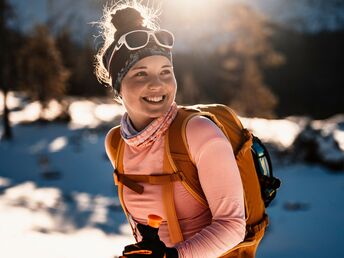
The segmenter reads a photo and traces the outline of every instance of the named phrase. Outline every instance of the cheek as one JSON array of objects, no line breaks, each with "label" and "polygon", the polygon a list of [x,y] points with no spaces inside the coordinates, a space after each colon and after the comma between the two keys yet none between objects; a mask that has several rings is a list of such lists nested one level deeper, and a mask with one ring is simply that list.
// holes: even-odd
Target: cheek
[{"label": "cheek", "polygon": [[129,106],[133,105],[137,105],[135,104],[140,101],[140,96],[143,94],[141,93],[142,89],[143,88],[136,85],[132,84],[129,85],[125,84],[121,86],[121,92],[122,100],[123,104],[129,105]]},{"label": "cheek", "polygon": [[177,84],[175,78],[171,79],[171,80],[169,84],[170,86],[170,90],[175,93],[176,93],[177,89]]},{"label": "cheek", "polygon": [[122,98],[123,102],[127,102],[130,103],[134,101],[137,97],[136,96],[138,95],[134,93],[136,92],[128,91],[122,91]]},{"label": "cheek", "polygon": [[129,91],[128,87],[126,85],[122,85],[121,87],[120,94],[122,98],[122,100],[124,103],[124,104],[129,100],[131,99],[131,91]]}]

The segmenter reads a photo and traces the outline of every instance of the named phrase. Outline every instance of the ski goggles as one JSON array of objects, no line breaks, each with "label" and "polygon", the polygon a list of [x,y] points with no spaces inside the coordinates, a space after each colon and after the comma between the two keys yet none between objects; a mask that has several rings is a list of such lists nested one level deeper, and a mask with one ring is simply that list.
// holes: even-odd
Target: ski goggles
[{"label": "ski goggles", "polygon": [[146,47],[150,41],[151,35],[157,45],[166,48],[171,49],[174,44],[174,35],[170,32],[166,30],[151,31],[143,30],[135,30],[127,33],[121,36],[113,50],[109,60],[107,70],[109,71],[110,66],[113,56],[124,44],[128,50],[137,50]]}]

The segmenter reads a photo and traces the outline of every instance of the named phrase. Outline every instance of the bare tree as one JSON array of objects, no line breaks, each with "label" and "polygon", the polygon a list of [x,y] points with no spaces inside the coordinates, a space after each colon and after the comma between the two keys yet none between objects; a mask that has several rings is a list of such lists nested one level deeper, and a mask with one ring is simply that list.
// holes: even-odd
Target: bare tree
[{"label": "bare tree", "polygon": [[223,89],[227,94],[229,100],[229,104],[241,114],[248,116],[258,116],[271,117],[275,114],[273,111],[277,103],[277,98],[269,89],[265,84],[262,69],[261,67],[268,66],[276,66],[282,64],[284,60],[283,56],[272,48],[269,39],[271,33],[267,25],[267,20],[261,15],[248,6],[240,4],[230,5],[228,9],[227,21],[223,25],[224,33],[231,35],[231,41],[224,44],[218,49],[218,53],[222,56],[222,66],[221,75],[227,83],[223,85]]},{"label": "bare tree", "polygon": [[1,36],[0,45],[0,65],[1,69],[0,74],[0,88],[3,92],[4,97],[3,116],[3,126],[4,130],[3,135],[0,135],[0,138],[6,140],[10,140],[13,138],[13,134],[11,128],[9,117],[9,110],[7,104],[7,98],[10,85],[9,75],[10,73],[11,60],[10,55],[10,49],[9,49],[11,38],[11,34],[7,25],[8,20],[13,17],[13,11],[11,7],[6,0],[0,0],[0,38]]},{"label": "bare tree", "polygon": [[21,87],[29,92],[32,98],[38,100],[42,105],[42,109],[41,118],[49,100],[54,99],[59,100],[64,94],[66,86],[66,81],[69,76],[69,71],[63,66],[60,54],[56,47],[54,38],[49,35],[49,31],[45,25],[37,25],[32,35],[28,40],[24,47],[19,51],[20,60],[19,64],[21,77]]}]

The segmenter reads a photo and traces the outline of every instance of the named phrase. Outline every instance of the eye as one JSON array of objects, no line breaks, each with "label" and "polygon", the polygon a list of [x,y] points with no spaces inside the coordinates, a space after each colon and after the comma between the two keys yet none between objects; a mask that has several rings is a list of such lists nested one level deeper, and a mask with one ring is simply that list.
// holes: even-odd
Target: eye
[{"label": "eye", "polygon": [[140,77],[147,76],[147,73],[145,71],[141,71],[139,72],[134,74],[135,77]]},{"label": "eye", "polygon": [[161,71],[161,75],[166,75],[171,74],[171,71],[167,69],[164,69],[166,70]]}]

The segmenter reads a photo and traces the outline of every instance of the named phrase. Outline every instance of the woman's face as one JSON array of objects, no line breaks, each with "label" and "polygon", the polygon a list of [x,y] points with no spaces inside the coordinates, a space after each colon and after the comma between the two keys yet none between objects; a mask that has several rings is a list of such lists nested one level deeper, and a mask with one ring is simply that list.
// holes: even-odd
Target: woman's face
[{"label": "woman's face", "polygon": [[152,56],[146,57],[137,62],[128,72],[122,80],[120,94],[122,98],[122,101],[136,130],[143,130],[151,121],[167,112],[175,99],[176,91],[177,87],[172,65],[169,59],[163,56],[156,55]]}]

